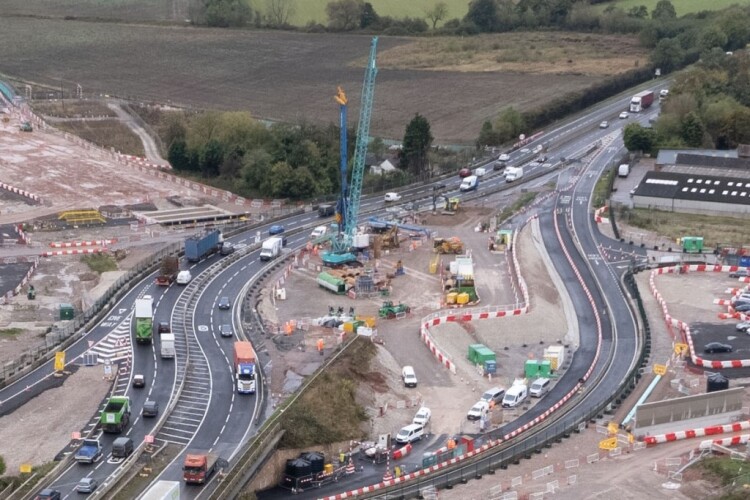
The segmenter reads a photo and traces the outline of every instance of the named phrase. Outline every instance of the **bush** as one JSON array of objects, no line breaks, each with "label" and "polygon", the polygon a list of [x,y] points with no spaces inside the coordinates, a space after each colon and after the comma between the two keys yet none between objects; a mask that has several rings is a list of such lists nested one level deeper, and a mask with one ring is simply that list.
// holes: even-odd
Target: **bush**
[{"label": "bush", "polygon": [[0,456],[0,476],[2,476],[5,474],[6,470],[6,465],[2,456]]}]

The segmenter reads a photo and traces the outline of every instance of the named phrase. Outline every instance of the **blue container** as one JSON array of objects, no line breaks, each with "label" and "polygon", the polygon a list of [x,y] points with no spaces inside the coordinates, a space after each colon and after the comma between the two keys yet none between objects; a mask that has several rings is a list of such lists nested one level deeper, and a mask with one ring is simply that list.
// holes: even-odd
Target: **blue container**
[{"label": "blue container", "polygon": [[497,364],[495,360],[486,360],[484,363],[484,369],[485,373],[492,374],[496,374],[497,368]]}]

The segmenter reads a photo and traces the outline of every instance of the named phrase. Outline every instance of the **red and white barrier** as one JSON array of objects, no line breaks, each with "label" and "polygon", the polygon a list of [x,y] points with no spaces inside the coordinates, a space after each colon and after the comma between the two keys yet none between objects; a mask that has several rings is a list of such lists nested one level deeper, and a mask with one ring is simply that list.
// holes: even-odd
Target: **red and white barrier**
[{"label": "red and white barrier", "polygon": [[603,223],[610,223],[610,222],[609,218],[603,217],[602,214],[607,213],[608,213],[609,207],[605,205],[605,206],[595,210],[594,216],[596,224]]},{"label": "red and white barrier", "polygon": [[710,450],[713,445],[726,446],[724,447],[733,446],[749,443],[750,439],[750,434],[744,434],[740,435],[731,437],[712,440],[705,440],[700,443],[699,449],[704,450]]},{"label": "red and white barrier", "polygon": [[98,248],[85,248],[87,249],[64,250],[50,251],[44,252],[40,255],[43,257],[62,256],[76,255],[87,254],[94,254],[103,253],[107,251],[106,249]]},{"label": "red and white barrier", "polygon": [[402,447],[403,448],[398,449],[393,452],[393,459],[396,460],[403,458],[409,455],[412,450],[412,445],[413,444],[409,443]]},{"label": "red and white barrier", "polygon": [[85,241],[63,242],[51,242],[49,247],[56,248],[86,247],[89,246],[104,246],[113,244],[117,242],[117,239],[108,239],[106,240],[95,240]]},{"label": "red and white barrier", "polygon": [[750,421],[742,421],[731,424],[710,426],[702,428],[680,431],[653,436],[646,436],[643,441],[648,445],[652,445],[699,437],[735,432],[750,429]]},{"label": "red and white barrier", "polygon": [[2,182],[0,182],[0,188],[28,199],[38,204],[42,203],[42,198],[37,195],[24,190]]}]

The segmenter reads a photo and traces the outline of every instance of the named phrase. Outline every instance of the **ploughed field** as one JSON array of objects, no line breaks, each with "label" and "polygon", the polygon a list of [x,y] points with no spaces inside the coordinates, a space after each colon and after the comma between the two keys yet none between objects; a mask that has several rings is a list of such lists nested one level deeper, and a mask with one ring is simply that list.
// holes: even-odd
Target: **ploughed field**
[{"label": "ploughed field", "polygon": [[[204,108],[250,111],[255,117],[272,120],[338,123],[338,107],[333,100],[337,85],[342,85],[350,98],[350,124],[355,125],[370,36],[333,34],[308,34],[271,31],[206,29],[9,17],[0,17],[0,41],[3,47],[0,74],[59,89],[62,84],[71,93],[79,83],[85,95],[104,94]],[[556,38],[548,35],[536,40],[520,73],[517,58],[508,56],[507,44],[525,42],[520,34],[497,35],[496,43],[479,37],[464,43],[459,40],[433,43],[434,49],[451,57],[430,54],[424,39],[380,37],[379,50],[380,63],[370,135],[401,139],[406,125],[416,112],[427,117],[438,142],[474,142],[482,123],[510,105],[527,110],[568,92],[582,89],[604,75],[586,72],[581,61],[595,53],[598,68],[605,67],[600,50],[586,52],[573,47],[593,43],[600,49],[611,47],[610,58],[623,61],[623,45],[597,42],[597,36],[568,34]],[[646,58],[630,40],[627,44],[629,61]],[[554,65],[543,54],[554,48],[565,59]],[[612,71],[631,69],[634,64],[618,64]],[[414,59],[415,53],[425,53],[425,58]],[[570,50],[560,49],[560,44],[570,44]]]}]

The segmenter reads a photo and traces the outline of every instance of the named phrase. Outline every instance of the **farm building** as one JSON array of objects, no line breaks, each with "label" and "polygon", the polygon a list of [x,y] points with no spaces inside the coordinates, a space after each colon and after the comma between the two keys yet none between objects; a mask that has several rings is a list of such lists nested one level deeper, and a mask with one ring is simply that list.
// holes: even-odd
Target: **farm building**
[{"label": "farm building", "polygon": [[652,171],[647,173],[632,193],[633,207],[659,210],[710,215],[737,215],[750,214],[750,169],[747,169],[744,176],[708,175],[667,171]]}]

